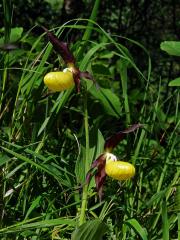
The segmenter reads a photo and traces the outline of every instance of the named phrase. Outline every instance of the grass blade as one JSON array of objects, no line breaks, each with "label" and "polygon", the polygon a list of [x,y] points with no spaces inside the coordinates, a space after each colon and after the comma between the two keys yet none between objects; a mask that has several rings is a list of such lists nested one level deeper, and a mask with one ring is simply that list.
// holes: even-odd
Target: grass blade
[{"label": "grass blade", "polygon": [[141,226],[137,220],[135,219],[130,219],[126,221],[125,220],[125,224],[129,226],[134,229],[136,233],[140,236],[142,240],[148,240],[147,230]]},{"label": "grass blade", "polygon": [[162,239],[165,240],[169,240],[169,223],[168,219],[167,208],[166,199],[164,198],[162,202],[162,227],[163,235]]}]

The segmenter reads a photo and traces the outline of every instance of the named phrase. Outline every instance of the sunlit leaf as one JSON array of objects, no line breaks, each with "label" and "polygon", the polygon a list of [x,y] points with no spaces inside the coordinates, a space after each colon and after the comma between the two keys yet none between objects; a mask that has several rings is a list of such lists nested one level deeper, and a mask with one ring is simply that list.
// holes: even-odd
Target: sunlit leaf
[{"label": "sunlit leaf", "polygon": [[180,56],[180,41],[166,41],[162,42],[160,46],[161,50],[162,50],[166,52],[170,55],[176,56]]},{"label": "sunlit leaf", "polygon": [[175,79],[170,81],[168,86],[175,87],[179,87],[180,85],[180,77],[179,77]]},{"label": "sunlit leaf", "polygon": [[[21,27],[14,27],[16,28],[12,28],[11,31],[10,38],[9,42],[14,42],[18,41],[21,37],[23,32],[23,28]],[[0,40],[0,45],[3,45],[4,43],[4,37],[1,37]]]}]

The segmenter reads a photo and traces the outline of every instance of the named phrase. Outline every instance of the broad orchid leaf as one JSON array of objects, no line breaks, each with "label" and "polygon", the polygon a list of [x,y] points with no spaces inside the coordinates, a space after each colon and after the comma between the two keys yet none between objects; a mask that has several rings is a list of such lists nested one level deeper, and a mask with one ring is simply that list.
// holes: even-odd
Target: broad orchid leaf
[{"label": "broad orchid leaf", "polygon": [[94,219],[96,220],[87,221],[87,222],[83,224],[73,232],[71,240],[101,240],[103,236],[107,231],[107,226],[99,219]]}]

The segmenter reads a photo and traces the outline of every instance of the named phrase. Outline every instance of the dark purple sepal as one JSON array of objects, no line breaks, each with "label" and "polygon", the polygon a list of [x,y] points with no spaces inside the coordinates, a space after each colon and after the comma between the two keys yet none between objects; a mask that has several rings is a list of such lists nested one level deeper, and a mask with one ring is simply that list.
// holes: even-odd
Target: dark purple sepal
[{"label": "dark purple sepal", "polygon": [[100,201],[102,200],[103,192],[103,186],[106,178],[105,167],[106,162],[105,155],[106,154],[101,154],[92,164],[91,168],[87,175],[86,180],[86,182],[88,185],[90,181],[93,176],[93,174],[92,173],[94,168],[97,168],[97,170],[95,174],[95,179],[96,187]]},{"label": "dark purple sepal", "polygon": [[104,160],[104,164],[102,164],[98,166],[98,170],[95,176],[96,187],[100,201],[102,200],[103,194],[103,188],[105,181],[106,177],[105,168],[105,162]]},{"label": "dark purple sepal", "polygon": [[91,168],[88,172],[86,178],[86,182],[88,185],[91,179],[94,174],[94,169],[99,165],[99,161],[100,161],[104,154],[102,154],[95,160],[94,160],[91,166]]},{"label": "dark purple sepal", "polygon": [[75,59],[73,55],[70,51],[67,43],[65,42],[60,41],[58,38],[47,29],[44,27],[42,27],[47,34],[49,39],[49,40],[53,46],[57,53],[59,53],[63,59],[66,64],[68,63],[72,63],[75,64]]},{"label": "dark purple sepal", "polygon": [[122,131],[120,131],[116,133],[107,139],[105,143],[104,149],[106,150],[110,149],[108,150],[111,150],[118,145],[119,142],[123,140],[126,135],[127,134],[133,132],[137,129],[143,126],[144,125],[137,123],[139,124],[134,124],[130,127]]},{"label": "dark purple sepal", "polygon": [[73,76],[75,85],[76,86],[76,90],[79,94],[80,90],[80,73],[79,69],[74,66],[72,69]]}]

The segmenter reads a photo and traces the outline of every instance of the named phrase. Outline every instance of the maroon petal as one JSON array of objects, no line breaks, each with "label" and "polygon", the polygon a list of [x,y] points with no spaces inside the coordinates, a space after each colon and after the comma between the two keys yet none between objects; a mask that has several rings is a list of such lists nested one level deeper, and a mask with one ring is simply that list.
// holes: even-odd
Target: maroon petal
[{"label": "maroon petal", "polygon": [[95,161],[94,160],[91,166],[91,168],[88,172],[86,178],[86,182],[88,185],[91,179],[94,174],[93,175],[94,171],[94,170],[97,166],[98,168],[99,163],[100,165],[101,160],[104,155],[105,154],[101,154]]},{"label": "maroon petal", "polygon": [[96,188],[101,202],[103,194],[103,186],[106,178],[105,167],[106,160],[105,158],[105,154],[101,154],[92,164],[91,168],[88,174],[87,173],[86,182],[88,185],[93,175],[92,173],[94,168],[98,167],[97,168],[97,172],[95,174],[95,178]]},{"label": "maroon petal", "polygon": [[104,150],[108,150],[109,148],[110,152],[114,147],[116,147],[119,142],[123,140],[126,135],[127,134],[133,132],[140,127],[144,126],[143,125],[138,123],[139,124],[134,124],[130,127],[113,135],[106,140],[104,148],[106,149]]},{"label": "maroon petal", "polygon": [[73,72],[74,83],[75,81],[76,90],[79,94],[80,91],[80,79],[78,74],[74,74]]},{"label": "maroon petal", "polygon": [[96,175],[95,176],[96,187],[99,197],[100,201],[102,200],[103,192],[103,188],[105,181],[106,177],[105,168],[105,162],[104,160],[104,164],[98,166],[98,170]]},{"label": "maroon petal", "polygon": [[56,51],[60,54],[66,64],[69,63],[75,63],[75,59],[73,55],[70,51],[67,43],[60,41],[55,35],[50,32],[49,31],[49,30],[44,27],[42,27],[47,34],[49,39],[49,40],[53,46]]}]

